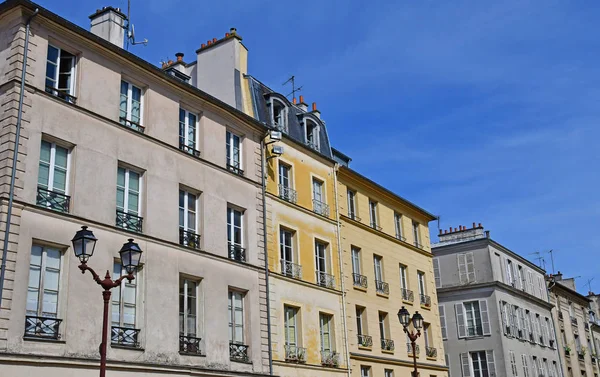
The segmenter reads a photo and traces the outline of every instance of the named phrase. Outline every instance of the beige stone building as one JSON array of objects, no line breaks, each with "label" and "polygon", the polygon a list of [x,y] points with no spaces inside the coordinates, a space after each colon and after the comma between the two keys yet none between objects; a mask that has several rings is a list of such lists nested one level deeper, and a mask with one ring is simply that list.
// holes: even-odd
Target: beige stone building
[{"label": "beige stone building", "polygon": [[[1,237],[6,238],[8,204],[19,109],[22,65],[26,43],[28,56],[10,233],[3,263],[4,275],[0,315],[0,376],[96,376],[98,370],[102,315],[101,288],[86,274],[82,275],[69,242],[81,225],[88,225],[99,240],[89,263],[99,274],[108,269],[115,278],[121,274],[117,252],[128,238],[134,238],[143,250],[142,266],[135,280],[113,291],[110,316],[109,376],[193,376],[268,375],[269,367],[260,159],[260,143],[267,128],[234,108],[168,74],[122,49],[125,16],[119,9],[103,8],[91,16],[93,34],[40,7],[34,17],[35,3],[17,0],[0,4],[0,79]],[[27,39],[25,29],[29,22],[31,31]]]}]

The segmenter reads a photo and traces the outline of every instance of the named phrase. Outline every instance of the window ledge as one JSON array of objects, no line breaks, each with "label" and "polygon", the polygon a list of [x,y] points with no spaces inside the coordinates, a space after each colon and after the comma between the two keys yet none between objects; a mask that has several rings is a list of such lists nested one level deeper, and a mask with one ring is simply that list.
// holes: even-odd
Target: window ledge
[{"label": "window ledge", "polygon": [[363,350],[371,351],[372,349],[372,347],[363,346],[359,345],[358,348],[358,349]]},{"label": "window ledge", "polygon": [[427,360],[433,361],[436,361],[437,359],[437,357],[427,357],[426,356]]},{"label": "window ledge", "polygon": [[388,295],[381,293],[377,292],[376,295],[380,297],[387,298],[385,299],[389,298],[389,293]]},{"label": "window ledge", "polygon": [[393,355],[394,353],[394,351],[388,350],[382,350],[381,352],[385,354],[389,354]]},{"label": "window ledge", "polygon": [[135,347],[122,345],[116,344],[110,344],[111,348],[127,350],[142,352],[146,351],[145,350],[144,348],[140,347]]},{"label": "window ledge", "polygon": [[427,310],[431,310],[431,306],[429,306],[421,305],[421,308]]},{"label": "window ledge", "polygon": [[367,292],[367,288],[362,287],[358,286],[355,286],[354,284],[353,288],[359,291],[366,292]]},{"label": "window ledge", "polygon": [[180,350],[179,354],[182,356],[200,357],[206,357],[206,354],[204,353],[195,353],[181,352]]},{"label": "window ledge", "polygon": [[25,341],[40,342],[49,343],[66,344],[66,341],[64,340],[51,339],[39,337],[30,337],[24,336],[23,339]]},{"label": "window ledge", "polygon": [[235,362],[235,363],[251,365],[253,364],[252,361],[241,361],[243,360],[230,359],[231,362]]},{"label": "window ledge", "polygon": [[412,305],[414,304],[414,301],[404,300],[401,301],[405,304]]}]

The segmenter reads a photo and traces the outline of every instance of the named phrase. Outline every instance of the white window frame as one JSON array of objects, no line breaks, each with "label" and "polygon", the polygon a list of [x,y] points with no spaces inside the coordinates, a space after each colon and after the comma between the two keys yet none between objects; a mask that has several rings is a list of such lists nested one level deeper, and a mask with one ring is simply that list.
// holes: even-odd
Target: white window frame
[{"label": "white window frame", "polygon": [[[311,145],[315,147],[316,149],[320,149],[320,125],[315,122],[311,120],[308,119],[304,121],[304,130],[305,142],[307,145]],[[315,126],[312,128],[313,132],[313,141],[314,142],[310,143],[309,138],[309,124],[311,124]]]},{"label": "white window frame", "polygon": [[[484,335],[482,313],[479,300],[475,300],[471,301],[466,301],[462,303],[465,316],[464,318],[465,322],[465,328],[467,337],[476,337]],[[470,313],[473,319],[473,334],[468,333],[470,328],[468,324],[468,313]],[[477,333],[478,325],[481,329],[481,333]],[[474,306],[475,302],[477,305],[477,311]],[[479,323],[476,321],[479,316]],[[467,304],[470,304],[470,307],[467,307]]]},{"label": "white window frame", "polygon": [[[184,306],[183,319],[181,319],[181,312],[180,315],[180,320],[183,320],[183,325],[182,327],[180,323],[180,335],[187,336],[195,337],[199,338],[200,333],[199,328],[200,330],[199,322],[200,324],[199,312],[200,314],[199,305],[200,299],[199,294],[199,290],[200,282],[184,277],[180,277],[180,287],[183,283],[183,296]],[[188,327],[189,314],[188,297],[188,289],[190,283],[194,285],[193,289],[195,294],[195,308],[192,309],[195,311],[195,327],[192,332]],[[183,327],[183,333],[181,333],[181,328]],[[181,300],[181,293],[180,298]]]},{"label": "white window frame", "polygon": [[[324,189],[325,185],[324,181],[321,180],[317,178],[313,177],[312,180],[312,192],[313,200],[323,204],[326,204],[325,190]],[[317,198],[318,195],[320,199]]]},{"label": "white window frame", "polygon": [[461,253],[457,254],[457,259],[459,275],[459,279],[461,284],[466,284],[476,282],[476,278],[474,262],[474,252],[468,252],[466,253]]},{"label": "white window frame", "polygon": [[427,293],[426,289],[425,272],[421,271],[417,271],[418,278],[418,282],[419,294],[422,295],[426,295]]},{"label": "white window frame", "polygon": [[375,226],[376,228],[379,224],[378,223],[378,209],[377,202],[371,199],[369,199],[369,210],[370,222],[371,226]]},{"label": "white window frame", "polygon": [[357,247],[351,245],[352,270],[354,274],[362,275],[361,274],[362,270],[361,261],[361,249]]},{"label": "white window frame", "polygon": [[[179,225],[180,229],[187,231],[191,231],[197,234],[198,232],[198,206],[199,196],[196,194],[180,188],[180,192],[183,192],[184,196],[184,207],[179,207],[184,213],[184,223]],[[193,211],[190,209],[189,202],[189,196],[191,195],[195,197],[195,201]],[[192,227],[190,227],[189,220],[189,214],[191,211],[194,215],[195,222]]]},{"label": "white window frame", "polygon": [[413,220],[412,223],[413,231],[413,235],[416,248],[417,247],[422,247],[420,233],[420,224],[417,222]]},{"label": "white window frame", "polygon": [[360,366],[361,376],[359,377],[371,377],[371,368],[370,366],[366,366],[362,365]]},{"label": "white window frame", "polygon": [[[237,169],[242,170],[243,158],[243,138],[239,135],[230,130],[226,130],[226,149],[230,155],[228,159],[226,153],[227,164]],[[239,144],[238,153],[238,161],[235,161],[234,154],[235,149],[234,144],[236,136],[238,139],[238,146]]]},{"label": "white window frame", "polygon": [[515,355],[513,350],[510,350],[509,353],[509,360],[510,358],[512,376],[515,377],[519,376],[518,375],[518,371],[516,362]]},{"label": "white window frame", "polygon": [[[333,333],[333,328],[332,324],[333,320],[333,315],[326,313],[319,313],[319,328],[321,344],[321,351],[335,351],[335,346],[332,331]],[[324,342],[326,338],[328,338],[330,347],[329,349],[324,349],[325,342]],[[326,333],[324,330],[324,326],[326,322],[328,331]],[[323,320],[327,317],[327,321]]]},{"label": "white window frame", "polygon": [[[245,238],[244,235],[244,211],[240,209],[228,206],[227,210],[228,210],[227,216],[228,220],[227,226],[228,232],[228,243],[232,245],[240,247],[244,247]],[[235,243],[235,236],[234,236],[236,229],[235,220],[235,216],[236,212],[240,214],[240,223],[239,230],[241,239],[239,243]],[[229,234],[232,234],[232,239],[229,239]]]},{"label": "white window frame", "polygon": [[445,307],[442,303],[438,306],[439,310],[439,315],[440,319],[441,329],[442,340],[447,340],[447,329],[446,318]]},{"label": "white window frame", "polygon": [[357,323],[357,334],[360,335],[364,335],[366,334],[365,329],[363,322],[363,316],[366,309],[365,307],[357,306],[355,306],[356,317]]},{"label": "white window frame", "polygon": [[[183,133],[184,131],[183,139],[183,143],[186,147],[190,147],[196,150],[199,150],[198,144],[199,142],[199,132],[198,128],[199,122],[199,117],[197,113],[188,110],[180,106],[180,116],[181,118],[181,112],[185,113],[184,114],[184,120],[183,125],[180,118],[179,121],[179,127],[183,126]],[[194,142],[192,146],[190,146],[189,134],[190,122],[190,115],[195,116],[195,124],[193,125],[194,129]],[[180,143],[183,136],[179,135]]]},{"label": "white window frame", "polygon": [[[52,44],[48,44],[48,48],[53,48],[57,49],[57,56],[58,62],[50,61],[47,53],[46,59],[47,63],[50,63],[56,66],[56,70],[55,77],[51,78],[47,76],[48,72],[46,67],[45,79],[51,79],[54,83],[53,89],[58,90],[65,90],[58,88],[60,75],[61,55],[63,49]],[[75,91],[76,70],[77,60],[77,56],[65,50],[65,52],[69,53],[72,57],[72,65],[69,73],[71,78],[70,83],[70,87],[67,94],[74,97]],[[44,85],[46,86],[46,80]]]},{"label": "white window frame", "polygon": [[376,281],[379,281],[383,282],[384,281],[383,270],[383,259],[381,256],[375,255],[373,256],[374,270],[374,276]]},{"label": "white window frame", "polygon": [[286,188],[293,188],[292,170],[292,166],[288,164],[281,161],[279,161],[278,164],[278,184]]},{"label": "white window frame", "polygon": [[[137,275],[135,280],[129,281],[125,279],[119,287],[117,287],[119,294],[118,300],[119,308],[119,324],[115,324],[112,320],[112,307],[116,301],[113,294],[111,301],[111,326],[116,326],[126,328],[137,328],[139,307],[138,302],[139,302],[138,297],[139,290],[138,289],[138,281],[140,281],[140,271],[138,270],[136,274]],[[125,308],[124,295],[126,288],[130,288],[134,289],[134,294],[135,302],[133,306],[134,310],[134,321],[133,325],[124,323],[125,314],[124,314]],[[120,261],[115,260],[113,264],[113,281],[128,274],[122,266]],[[120,273],[118,276],[116,269],[119,269]]]},{"label": "white window frame", "polygon": [[[319,240],[315,240],[315,270],[319,273],[328,273],[329,269],[328,256],[327,254],[328,250],[328,244]],[[321,269],[319,261],[323,261],[324,266],[324,270]],[[320,248],[321,245],[322,250]],[[322,251],[322,255],[320,255]]]},{"label": "white window frame", "polygon": [[394,377],[394,370],[390,369],[384,369],[384,377]]},{"label": "white window frame", "polygon": [[[297,318],[299,314],[299,308],[292,306],[288,305],[284,305],[284,339],[285,345],[290,346],[297,346],[300,344],[298,334],[298,326],[297,328],[298,323]],[[291,342],[288,337],[290,329],[293,329],[294,337],[294,342]],[[288,315],[293,312],[292,316]]]},{"label": "white window frame", "polygon": [[[58,318],[60,313],[60,307],[61,283],[64,263],[63,258],[63,252],[59,249],[39,244],[32,244],[32,252],[35,247],[41,248],[40,265],[32,265],[38,267],[39,267],[39,279],[37,282],[36,312],[34,313],[26,308],[26,315],[30,315],[40,317],[45,317]],[[54,268],[49,268],[47,265],[47,250],[50,249],[57,251],[59,255],[58,281],[56,295],[56,313],[44,312],[44,291],[46,291],[44,281],[46,270],[57,270]],[[31,280],[32,261],[30,260],[29,270],[30,280]],[[28,285],[28,292],[33,288]],[[53,292],[53,290],[48,290]]]},{"label": "white window frame", "polygon": [[[279,232],[280,258],[284,263],[294,263],[295,260],[294,241],[295,232],[287,228],[280,227]],[[288,246],[286,243],[286,237],[285,233],[289,234],[289,239],[290,243]],[[288,261],[287,254],[288,250],[291,257]]]},{"label": "white window frame", "polygon": [[380,333],[380,337],[382,340],[385,339],[389,339],[388,337],[387,324],[387,313],[379,311],[378,314],[378,320]]},{"label": "white window frame", "polygon": [[[71,167],[71,148],[68,148],[62,145],[58,145],[54,142],[42,139],[40,146],[40,152],[41,152],[41,146],[44,142],[50,144],[50,160],[47,164],[49,169],[48,177],[48,181],[46,189],[54,192],[54,177],[56,166],[56,148],[62,148],[67,150],[67,160],[66,175],[65,190],[64,194],[69,195],[69,186]],[[40,153],[39,164],[42,164],[41,155]],[[37,185],[39,186],[39,177]],[[42,162],[45,164],[47,162]]]},{"label": "white window frame", "polygon": [[402,289],[408,290],[408,281],[407,276],[408,272],[408,268],[406,265],[400,264],[400,285]]},{"label": "white window frame", "polygon": [[347,191],[348,211],[348,216],[353,219],[356,219],[357,215],[356,206],[356,192],[348,188]]},{"label": "white window frame", "polygon": [[[229,319],[228,323],[231,328],[231,334],[229,341],[234,344],[245,344],[246,335],[245,332],[245,310],[244,306],[245,302],[245,293],[238,291],[229,289],[228,294],[228,309],[230,312]],[[242,324],[237,324],[235,320],[235,311],[242,311],[241,319],[242,317]],[[242,340],[240,341],[235,339],[236,333],[235,329],[241,327],[242,331]],[[241,307],[239,308],[235,305],[235,301],[236,296],[239,296],[241,304]]]},{"label": "white window frame", "polygon": [[[140,115],[138,125],[143,125],[144,117],[144,92],[142,88],[136,85],[131,82],[121,78],[121,83],[127,83],[127,94],[126,113],[125,120],[131,122],[135,123],[132,119],[132,109],[133,95],[132,95],[134,87],[140,90]],[[121,96],[121,91],[119,87],[119,96]]]},{"label": "white window frame", "polygon": [[403,216],[395,211],[394,216],[394,222],[395,226],[396,238],[400,240],[405,240],[405,237],[403,236],[402,219]]},{"label": "white window frame", "polygon": [[[271,97],[270,104],[270,115],[272,123],[277,129],[284,132],[288,132],[287,120],[288,114],[288,107],[281,101]],[[277,123],[275,117],[275,106],[277,103],[282,109],[280,113],[280,116],[282,120],[282,124]]]},{"label": "white window frame", "polygon": [[[524,377],[529,377],[529,373],[530,369],[528,363],[528,356],[524,354],[521,354],[522,366],[523,364]],[[539,377],[537,376],[532,376],[535,377]]]},{"label": "white window frame", "polygon": [[[139,190],[137,191],[138,197],[138,209],[137,213],[132,213],[136,216],[141,217],[142,209],[142,201],[143,179],[142,173],[136,170],[131,169],[127,167],[119,165],[118,169],[125,169],[125,186],[123,186],[124,194],[123,208],[119,210],[124,213],[130,213],[129,206],[129,197],[130,187],[129,189],[130,181],[130,173],[132,172],[138,175],[139,179]],[[118,187],[118,178],[117,180],[117,189]],[[134,193],[136,191],[130,190]]]}]

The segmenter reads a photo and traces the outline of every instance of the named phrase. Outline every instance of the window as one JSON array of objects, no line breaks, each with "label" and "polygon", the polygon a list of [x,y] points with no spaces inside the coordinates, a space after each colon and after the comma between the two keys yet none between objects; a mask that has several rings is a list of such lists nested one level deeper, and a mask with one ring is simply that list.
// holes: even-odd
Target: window
[{"label": "window", "polygon": [[230,259],[241,261],[245,261],[246,259],[243,247],[243,211],[230,207],[227,208],[227,232],[230,255]]},{"label": "window", "polygon": [[285,339],[285,344],[289,346],[296,346],[300,343],[298,343],[297,325],[298,308],[293,307],[285,305],[284,308],[284,317]]},{"label": "window", "polygon": [[380,229],[378,225],[377,210],[377,203],[371,200],[369,200],[369,207],[370,221],[371,227],[375,228],[376,229]]},{"label": "window", "polygon": [[517,272],[515,278],[516,282],[520,289],[525,289],[525,285],[523,272],[523,268],[520,264],[517,268]]},{"label": "window", "polygon": [[418,223],[414,221],[412,223],[414,241],[414,245],[419,248],[422,248],[422,245],[420,239],[419,227],[419,223]]},{"label": "window", "polygon": [[457,319],[459,338],[477,336],[490,335],[491,331],[487,304],[487,300],[480,300],[478,301],[472,301],[455,304],[455,308]]},{"label": "window", "polygon": [[475,275],[474,262],[474,256],[473,252],[468,252],[470,253],[465,253],[457,254],[458,265],[458,269],[459,273],[460,283],[463,284],[471,283],[476,281]]},{"label": "window", "polygon": [[352,262],[352,269],[354,274],[359,275],[361,274],[360,252],[360,249],[356,247],[352,246],[351,248]]},{"label": "window", "polygon": [[76,100],[74,96],[75,64],[76,61],[75,56],[66,51],[52,45],[48,45],[47,55],[46,76],[46,80],[45,84],[46,88],[46,92],[50,93],[71,103],[75,103]]},{"label": "window", "polygon": [[432,261],[433,265],[434,276],[436,288],[440,288],[442,287],[440,270],[439,261],[439,259],[434,257]]},{"label": "window", "polygon": [[408,289],[407,276],[407,266],[403,265],[400,265],[400,285],[403,290],[407,290]]},{"label": "window", "polygon": [[445,340],[447,339],[447,330],[446,323],[445,306],[443,305],[439,305],[439,314],[440,318],[441,328],[442,339]]},{"label": "window", "polygon": [[288,132],[287,125],[287,108],[280,102],[276,100],[271,100],[271,110],[272,123],[274,127],[280,131],[284,132]]},{"label": "window", "polygon": [[510,350],[509,353],[511,366],[512,376],[514,377],[518,376],[518,371],[515,356],[514,351]]},{"label": "window", "polygon": [[495,367],[493,351],[480,351],[461,354],[461,360],[464,376],[483,377],[491,377],[495,376]]},{"label": "window", "polygon": [[362,366],[360,367],[361,373],[361,377],[371,377],[371,367],[367,366]]},{"label": "window", "polygon": [[510,285],[514,285],[513,274],[512,261],[508,259],[506,259],[506,283]]},{"label": "window", "polygon": [[[385,339],[389,339],[388,334],[389,334],[388,325],[387,320],[388,322],[388,314],[384,312],[379,312],[379,325],[380,337],[382,341]],[[383,348],[383,343],[382,346]]]},{"label": "window", "polygon": [[180,319],[180,335],[187,337],[198,337],[198,321],[198,282],[182,277],[181,276],[179,284],[179,290],[180,294],[179,301],[180,307],[179,311]]},{"label": "window", "polygon": [[465,309],[466,319],[467,332],[467,336],[477,336],[483,335],[483,331],[481,319],[481,313],[478,301],[469,302],[463,303]]},{"label": "window", "polygon": [[542,375],[546,376],[546,372],[547,370],[549,374],[552,374],[552,372],[550,368],[549,367],[547,359],[544,358],[540,365],[542,371]]},{"label": "window", "polygon": [[179,221],[180,243],[182,245],[194,248],[200,248],[199,244],[200,238],[198,234],[197,225],[198,199],[196,195],[187,191],[179,189]]},{"label": "window", "polygon": [[142,232],[142,217],[140,216],[141,208],[141,177],[140,173],[124,167],[118,167],[117,182],[117,226],[138,232]]},{"label": "window", "polygon": [[61,253],[58,249],[36,245],[32,245],[28,288],[26,310],[28,316],[47,317],[56,318],[58,313],[59,284],[60,280],[61,258]]},{"label": "window", "polygon": [[243,175],[242,165],[241,150],[241,137],[227,130],[226,135],[226,156],[227,160],[226,164],[228,169],[236,174]]},{"label": "window", "polygon": [[366,334],[366,328],[362,328],[366,322],[365,313],[365,309],[364,307],[356,306],[356,313],[357,329],[357,333],[359,336],[365,334]]},{"label": "window", "polygon": [[292,231],[284,228],[280,228],[280,249],[281,271],[284,275],[300,279],[301,277],[301,270],[300,266],[294,263],[295,258],[294,251],[294,239],[295,233]]},{"label": "window", "polygon": [[356,204],[355,200],[356,194],[355,192],[349,189],[347,191],[348,211],[348,217],[349,217],[354,220],[358,220],[357,217]]},{"label": "window", "polygon": [[419,293],[420,295],[424,295],[426,294],[425,277],[425,273],[421,271],[418,271],[418,283]]},{"label": "window", "polygon": [[190,112],[184,109],[180,108],[179,113],[179,148],[184,151],[197,157],[201,156],[198,150],[197,139],[197,131],[198,119],[197,115]]},{"label": "window", "polygon": [[240,292],[230,290],[228,294],[228,305],[229,327],[229,341],[233,344],[244,344],[245,337],[244,330],[244,308],[243,304],[244,298],[244,294]]},{"label": "window", "polygon": [[376,255],[375,254],[373,258],[374,264],[374,272],[375,280],[380,282],[383,281],[383,274],[382,261],[382,257]]},{"label": "window", "polygon": [[122,80],[121,83],[120,106],[120,115],[119,120],[121,124],[140,132],[144,132],[144,128],[142,125],[142,89],[126,81]]},{"label": "window", "polygon": [[325,201],[324,192],[323,188],[324,184],[323,182],[317,179],[313,178],[312,182],[313,200],[313,208],[316,213],[328,217],[329,215],[329,208]]},{"label": "window", "polygon": [[531,357],[531,361],[533,372],[533,376],[535,377],[540,376],[540,373],[538,364],[537,357],[533,356]]},{"label": "window", "polygon": [[70,160],[70,154],[68,149],[42,139],[41,144],[38,179],[38,189],[36,201],[37,204],[48,208],[63,212],[68,212],[70,200],[68,193],[68,180]]},{"label": "window", "polygon": [[[111,343],[127,346],[136,347],[139,345],[138,340],[139,332],[136,328],[137,302],[136,304],[137,290],[137,284],[140,278],[130,281],[125,279],[119,287],[112,291],[112,330]],[[122,276],[126,276],[127,273],[119,261],[115,261],[113,267],[113,280],[117,280]]]},{"label": "window", "polygon": [[553,361],[552,364],[553,373],[553,377],[559,377],[562,375],[559,372],[559,370],[558,365],[556,361]]},{"label": "window", "polygon": [[319,149],[319,127],[314,122],[306,120],[305,124],[306,140],[306,144],[310,147],[314,149]]},{"label": "window", "polygon": [[[524,377],[528,377],[530,376],[529,372],[528,359],[527,355],[523,354],[522,353],[521,358],[523,367]],[[536,376],[531,376],[534,377],[538,377]]]},{"label": "window", "polygon": [[327,244],[326,244],[317,240],[315,242],[315,261],[317,277],[317,284],[331,288],[335,287],[334,286],[333,276],[329,275],[328,272]]},{"label": "window", "polygon": [[402,215],[398,214],[399,213],[394,213],[394,220],[395,228],[396,238],[400,240],[405,241],[405,237],[403,236],[402,223]]},{"label": "window", "polygon": [[332,351],[334,348],[332,340],[333,340],[332,333],[332,328],[333,316],[327,314],[321,313],[319,314],[320,326],[321,351]]},{"label": "window", "polygon": [[291,166],[288,165],[280,161],[279,164],[279,183],[280,187],[285,188],[290,188],[292,187],[291,176]]},{"label": "window", "polygon": [[426,348],[429,348],[433,342],[430,324],[424,322],[423,325],[423,335],[425,343]]},{"label": "window", "polygon": [[394,377],[394,374],[393,370],[389,369],[385,369],[384,372],[384,377]]}]

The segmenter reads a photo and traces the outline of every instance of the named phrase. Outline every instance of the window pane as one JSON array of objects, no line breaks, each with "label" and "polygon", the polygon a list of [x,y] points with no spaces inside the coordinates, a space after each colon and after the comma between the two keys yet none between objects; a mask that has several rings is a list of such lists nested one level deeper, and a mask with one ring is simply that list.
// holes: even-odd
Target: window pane
[{"label": "window pane", "polygon": [[51,145],[52,144],[46,141],[42,141],[41,143],[40,160],[45,162],[50,163]]},{"label": "window pane", "polygon": [[125,209],[124,208],[124,189],[122,188],[117,188],[117,208],[121,210]]},{"label": "window pane", "polygon": [[133,327],[135,324],[135,306],[131,306],[127,305],[128,306],[124,306],[123,311],[124,311],[123,316],[123,325],[125,326],[129,326]]},{"label": "window pane", "polygon": [[135,297],[136,291],[135,286],[131,286],[126,283],[125,282],[125,286],[123,290],[123,302],[126,304],[131,304],[135,305],[136,300]]},{"label": "window pane", "polygon": [[42,247],[37,245],[33,245],[32,247],[31,256],[31,265],[41,266]]},{"label": "window pane", "polygon": [[64,193],[66,190],[66,185],[67,173],[66,169],[55,168],[54,174],[53,187],[53,191],[55,191]]},{"label": "window pane", "polygon": [[120,307],[118,303],[114,303],[113,301],[112,305],[111,320],[113,325],[119,326],[120,324]]},{"label": "window pane", "polygon": [[44,276],[44,289],[58,291],[59,283],[59,274],[58,270],[52,270],[46,269]]},{"label": "window pane", "polygon": [[44,188],[47,188],[49,183],[49,165],[43,162],[40,162],[39,166],[38,181],[38,185]]},{"label": "window pane", "polygon": [[243,342],[243,327],[237,326],[235,328],[235,339],[233,339],[237,342]]},{"label": "window pane", "polygon": [[139,186],[140,176],[137,172],[129,171],[129,190],[132,191],[139,192]]},{"label": "window pane", "polygon": [[128,195],[128,212],[133,213],[137,215],[139,210],[138,205],[139,207],[138,199],[139,201],[139,195],[130,191]]},{"label": "window pane", "polygon": [[41,267],[32,265],[31,267],[30,265],[29,281],[28,286],[29,287],[33,289],[39,289],[40,277],[40,268]]},{"label": "window pane", "polygon": [[57,312],[58,292],[45,291],[43,297],[43,301],[42,312],[45,314],[56,314]]},{"label": "window pane", "polygon": [[29,288],[27,294],[27,298],[26,309],[29,315],[30,314],[37,314],[38,304],[38,295],[39,291],[38,290],[33,288]]},{"label": "window pane", "polygon": [[56,63],[58,61],[59,51],[56,47],[49,45],[48,44],[47,59],[48,60]]},{"label": "window pane", "polygon": [[55,87],[55,81],[57,69],[57,66],[51,62],[47,62],[46,67],[46,77],[52,79],[52,87]]}]

